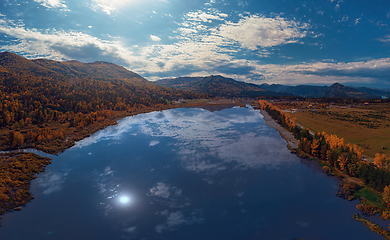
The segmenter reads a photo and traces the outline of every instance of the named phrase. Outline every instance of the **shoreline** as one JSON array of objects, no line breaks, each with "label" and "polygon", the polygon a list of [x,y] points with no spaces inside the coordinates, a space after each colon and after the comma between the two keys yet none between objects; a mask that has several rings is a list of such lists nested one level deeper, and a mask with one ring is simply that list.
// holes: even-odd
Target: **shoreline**
[{"label": "shoreline", "polygon": [[[363,180],[355,176],[351,176],[345,173],[332,164],[328,165],[329,163],[319,158],[307,149],[307,145],[311,149],[313,145],[310,141],[303,137],[302,142],[296,140],[299,144],[297,149],[291,151],[296,154],[301,158],[308,158],[317,162],[321,166],[323,166],[323,171],[329,175],[336,177],[342,181],[337,196],[345,199],[349,201],[354,200],[358,200],[361,202],[355,207],[366,216],[370,216],[378,214],[383,220],[390,220],[388,216],[388,210],[386,210],[386,206],[380,206],[385,203],[381,202],[382,197],[382,193],[370,187],[363,182]],[[292,132],[279,125],[268,113],[264,105],[266,105],[259,100],[260,109],[268,126],[279,131],[280,135],[288,141],[289,137],[292,136]],[[381,227],[377,224],[357,214],[356,214],[351,218],[361,222],[372,231],[390,240],[390,232]],[[289,121],[290,116],[286,116],[282,113],[282,122],[285,117]],[[282,112],[277,108],[271,110]],[[319,147],[319,139],[317,142],[315,146]],[[273,105],[265,101],[265,103],[274,107]],[[336,163],[341,161],[339,156]],[[362,157],[360,161],[364,162],[365,161]],[[290,133],[286,135],[285,131]],[[312,134],[307,131],[307,134]],[[390,229],[390,224],[387,228]],[[338,139],[336,135],[336,139],[335,141]],[[310,145],[307,144],[309,141]]]},{"label": "shoreline", "polygon": [[295,139],[291,132],[290,132],[281,126],[264,110],[260,109],[260,112],[263,116],[264,122],[265,120],[266,125],[274,129],[279,132],[280,135],[286,140],[288,149],[293,150],[298,148],[298,145],[299,141]]},{"label": "shoreline", "polygon": [[[167,105],[163,107],[151,107],[129,112],[116,112],[114,116],[105,120],[102,124],[96,125],[89,125],[78,133],[68,133],[65,145],[58,146],[54,146],[47,142],[46,145],[30,146],[11,148],[4,147],[0,148],[0,164],[4,164],[3,171],[0,175],[4,176],[19,169],[15,169],[15,165],[20,165],[20,159],[28,156],[29,161],[24,161],[23,164],[27,170],[28,169],[27,173],[16,173],[6,185],[0,184],[0,227],[1,225],[1,216],[7,212],[21,211],[23,207],[34,198],[29,191],[31,182],[39,172],[45,171],[45,167],[51,163],[51,157],[44,157],[39,154],[32,152],[39,151],[48,155],[57,155],[74,146],[77,142],[89,137],[101,130],[113,125],[118,124],[118,121],[125,118],[152,112],[180,108],[191,108],[198,107],[210,111],[218,111],[236,106],[242,106],[241,102],[228,99],[207,99],[206,101],[198,102],[193,102]],[[22,184],[21,190],[23,190],[23,194],[14,194],[12,190],[14,185],[18,185]],[[39,164],[39,171],[33,170],[32,164],[35,165]],[[23,179],[21,183],[18,179]]]},{"label": "shoreline", "polygon": [[[281,136],[286,140],[288,149],[290,149],[292,153],[296,153],[298,146],[299,141],[295,139],[291,132],[290,132],[284,128],[279,124],[264,110],[259,109],[267,126],[274,129],[279,132],[280,136]],[[152,112],[161,111],[178,108],[190,108],[197,107],[205,109],[209,111],[214,111],[204,108],[205,106],[207,107],[211,105],[217,105],[217,108],[223,107],[228,108],[235,106],[241,106],[240,103],[234,104],[213,104],[206,102],[205,103],[191,104],[180,104],[180,106],[174,106],[170,108],[157,110],[149,109],[145,109],[145,111],[137,113],[133,113],[129,115],[121,117],[117,117],[114,121],[116,121],[114,125],[118,124],[118,121],[122,119],[140,114]],[[19,206],[8,210],[9,212],[22,210],[21,206],[25,206],[30,200],[34,198],[31,194],[30,199]],[[99,131],[92,133],[88,136],[84,137],[83,139],[87,138]],[[19,149],[19,154],[27,153],[20,149]],[[0,215],[0,227],[1,225],[1,214]],[[30,184],[31,179],[27,182]],[[101,129],[109,127],[107,126]],[[44,172],[44,169],[40,170]],[[216,111],[221,111],[219,110],[213,110]],[[34,149],[28,149],[31,150],[36,150]],[[48,165],[51,163],[47,164]]]},{"label": "shoreline", "polygon": [[[46,140],[40,143],[25,143],[16,146],[0,145],[0,152],[4,153],[11,152],[19,152],[25,149],[34,149],[46,153],[56,155],[74,146],[76,142],[82,140],[111,125],[116,125],[118,121],[128,117],[136,116],[137,115],[157,111],[161,111],[178,108],[191,108],[198,107],[210,111],[218,111],[223,109],[242,105],[240,101],[235,101],[232,99],[205,99],[200,102],[196,100],[192,102],[191,101],[183,103],[174,103],[163,106],[153,106],[139,109],[132,111],[113,111],[112,116],[104,118],[102,121],[87,125],[81,128],[71,127],[65,127],[65,133],[62,141],[58,139]],[[20,132],[29,130],[23,129],[18,129]],[[37,128],[33,130],[40,129],[41,128]]]}]

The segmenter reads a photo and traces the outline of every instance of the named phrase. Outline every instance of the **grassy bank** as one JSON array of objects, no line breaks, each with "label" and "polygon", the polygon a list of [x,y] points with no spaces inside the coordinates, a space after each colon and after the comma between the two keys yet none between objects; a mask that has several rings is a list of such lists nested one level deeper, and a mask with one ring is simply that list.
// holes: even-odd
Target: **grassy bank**
[{"label": "grassy bank", "polygon": [[330,134],[334,134],[345,139],[345,141],[359,146],[364,150],[364,154],[374,159],[376,153],[383,153],[390,157],[390,104],[378,104],[360,105],[352,108],[343,106],[334,106],[330,108],[322,109],[305,109],[297,111],[291,114],[293,118],[295,118],[297,123],[308,128],[314,132],[322,132],[324,131]]},{"label": "grassy bank", "polygon": [[[378,214],[384,219],[390,220],[390,176],[389,159],[384,156],[381,159],[376,157],[373,162],[362,159],[362,152],[360,147],[349,143],[345,144],[344,139],[334,135],[323,132],[312,135],[306,130],[296,125],[290,115],[271,104],[260,99],[259,104],[261,108],[266,111],[281,125],[291,132],[299,141],[298,149],[296,150],[298,155],[303,158],[316,159],[323,168],[324,172],[336,176],[343,181],[340,187],[339,196],[349,200],[360,199],[360,204],[357,205],[357,209],[367,215],[373,215]],[[384,236],[390,235],[389,231],[383,229],[379,231],[376,227],[376,232]]]}]

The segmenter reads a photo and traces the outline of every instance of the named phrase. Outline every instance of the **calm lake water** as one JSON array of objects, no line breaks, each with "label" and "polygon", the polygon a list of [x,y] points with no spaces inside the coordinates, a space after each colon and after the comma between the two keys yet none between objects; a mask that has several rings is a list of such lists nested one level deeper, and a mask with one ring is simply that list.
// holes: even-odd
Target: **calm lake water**
[{"label": "calm lake water", "polygon": [[298,158],[287,149],[285,140],[273,129],[266,126],[261,114],[251,108],[236,108],[212,112],[201,109],[176,109],[139,115],[121,120],[118,125],[109,127],[82,141],[72,148],[57,156],[51,156],[54,162],[32,182],[31,190],[35,198],[20,211],[4,215],[0,229],[0,240],[18,239],[22,240],[125,239],[213,240],[296,239],[374,239],[384,239],[350,217],[357,212],[355,202],[349,202],[336,196],[338,185],[337,179],[326,176],[315,163]]}]

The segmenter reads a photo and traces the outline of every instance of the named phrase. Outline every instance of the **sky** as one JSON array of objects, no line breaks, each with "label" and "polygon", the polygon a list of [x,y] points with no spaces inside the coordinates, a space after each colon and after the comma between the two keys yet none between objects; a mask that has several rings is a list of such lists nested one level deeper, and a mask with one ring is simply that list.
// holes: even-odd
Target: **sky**
[{"label": "sky", "polygon": [[120,65],[151,81],[184,76],[197,76],[220,75],[242,81],[259,84],[265,83],[295,85],[305,84],[316,85],[330,85],[337,82],[350,86],[362,86],[378,88],[390,88],[390,0],[317,0],[313,1],[293,0],[114,0],[0,0],[0,52],[9,51],[30,59],[45,58],[59,61],[76,60],[83,62],[106,61]]}]

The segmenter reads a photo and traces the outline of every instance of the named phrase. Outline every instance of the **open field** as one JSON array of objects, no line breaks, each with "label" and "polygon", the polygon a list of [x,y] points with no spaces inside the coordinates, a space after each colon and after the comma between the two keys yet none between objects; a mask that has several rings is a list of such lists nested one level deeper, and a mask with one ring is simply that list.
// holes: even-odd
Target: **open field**
[{"label": "open field", "polygon": [[[313,103],[301,104],[305,108],[295,108],[293,112],[292,109],[287,110],[286,103],[275,104],[275,106],[282,105],[286,111],[291,111],[291,116],[296,119],[297,123],[309,129],[314,132],[325,132],[336,135],[343,138],[347,142],[358,145],[364,150],[364,154],[370,157],[374,157],[376,153],[383,153],[390,157],[390,103],[374,103],[355,105],[354,106],[348,105],[338,105],[311,104]],[[290,104],[296,107],[296,104]]]}]

